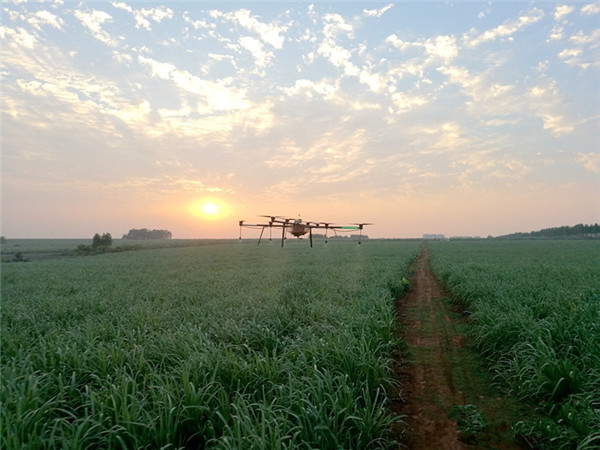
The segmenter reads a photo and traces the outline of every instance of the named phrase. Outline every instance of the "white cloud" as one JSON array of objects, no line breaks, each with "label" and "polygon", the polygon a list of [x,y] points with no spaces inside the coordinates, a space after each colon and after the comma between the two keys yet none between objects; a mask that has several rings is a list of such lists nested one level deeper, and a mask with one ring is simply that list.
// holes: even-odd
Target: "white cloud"
[{"label": "white cloud", "polygon": [[381,92],[385,90],[387,86],[387,82],[386,78],[381,75],[377,73],[371,73],[364,67],[359,74],[359,81],[364,84],[368,86],[372,92],[377,93]]},{"label": "white cloud", "polygon": [[583,167],[587,170],[593,173],[600,174],[600,153],[595,153],[591,152],[586,154],[582,153],[577,153],[577,163]]},{"label": "white cloud", "polygon": [[508,20],[497,27],[477,35],[475,29],[463,36],[464,46],[472,48],[477,47],[483,43],[496,40],[497,38],[508,37],[514,34],[520,30],[537,22],[543,18],[544,14],[542,10],[534,7],[529,13],[521,16],[515,20]]},{"label": "white cloud", "polygon": [[300,79],[295,81],[294,87],[285,88],[287,87],[282,88],[283,92],[291,96],[302,94],[311,99],[315,92],[321,96],[326,100],[333,99],[336,95],[339,88],[339,83],[332,83],[324,79],[318,82],[314,82],[307,79]]},{"label": "white cloud", "polygon": [[199,112],[206,114],[218,111],[227,111],[250,108],[251,104],[246,96],[246,92],[244,89],[236,88],[231,85],[232,79],[224,79],[217,82],[203,79],[184,70],[179,70],[173,64],[157,61],[151,58],[147,58],[142,56],[138,56],[138,61],[150,67],[153,75],[165,80],[170,80],[177,86],[185,91],[198,95],[202,101],[199,105]]},{"label": "white cloud", "polygon": [[113,2],[112,5],[113,7],[124,10],[128,12],[133,13],[133,8],[130,6],[124,3],[118,2]]},{"label": "white cloud", "polygon": [[274,118],[272,112],[272,105],[268,100],[261,103],[252,103],[247,96],[247,89],[234,86],[234,79],[226,78],[216,81],[204,79],[192,74],[187,71],[178,69],[172,63],[165,63],[138,55],[139,62],[149,67],[153,76],[172,82],[182,93],[183,108],[177,109],[158,109],[162,119],[161,123],[154,125],[148,132],[158,135],[171,132],[188,136],[198,136],[212,134],[223,142],[227,142],[229,133],[236,127],[245,130],[252,130],[258,134],[262,133],[273,126]]},{"label": "white cloud", "polygon": [[586,35],[580,30],[574,35],[569,38],[570,41],[577,45],[590,45],[591,48],[596,48],[600,46],[600,29],[597,29]]},{"label": "white cloud", "polygon": [[404,51],[412,47],[412,43],[403,41],[403,40],[399,38],[396,34],[391,34],[393,35],[388,36],[385,41],[391,44],[398,49],[402,51]]},{"label": "white cloud", "polygon": [[26,30],[22,28],[13,29],[5,26],[0,26],[0,38],[4,40],[9,37],[12,39],[11,46],[15,45],[18,47],[24,47],[28,49],[32,49],[36,46],[37,39],[34,35],[30,33]]},{"label": "white cloud", "polygon": [[354,35],[354,29],[352,25],[345,20],[342,16],[338,14],[328,13],[323,16],[324,25],[323,29],[323,33],[326,38],[331,39],[335,38],[339,35],[344,34],[352,38]]},{"label": "white cloud", "polygon": [[151,8],[133,9],[131,6],[124,3],[116,2],[112,6],[126,11],[132,14],[136,22],[136,28],[143,28],[149,31],[152,31],[150,19],[158,23],[165,19],[172,19],[174,14],[171,9],[164,6],[160,6],[155,8]]},{"label": "white cloud", "polygon": [[113,46],[115,45],[115,41],[111,38],[109,34],[102,29],[102,24],[108,21],[112,21],[112,16],[104,11],[96,10],[89,12],[79,10],[75,10],[74,13],[75,17],[79,19],[85,27],[86,26],[91,32],[93,37],[108,45]]},{"label": "white cloud", "polygon": [[361,175],[369,172],[373,167],[373,161],[365,158],[363,150],[367,140],[365,129],[358,129],[350,133],[342,133],[338,130],[333,130],[322,133],[315,141],[305,148],[290,138],[285,138],[278,146],[279,151],[276,156],[264,162],[269,168],[299,168],[309,175],[307,179],[305,175],[296,182],[302,185],[341,183],[352,180]]},{"label": "white cloud", "polygon": [[575,8],[574,6],[568,5],[560,5],[555,8],[554,17],[555,21],[559,21],[564,17],[570,14]]},{"label": "white cloud", "polygon": [[398,111],[398,113],[403,113],[407,112],[416,107],[424,105],[427,103],[427,99],[423,97],[419,96],[410,96],[404,93],[401,92],[392,94],[392,100]]},{"label": "white cloud", "polygon": [[285,40],[284,32],[285,34],[286,27],[262,22],[257,19],[256,16],[252,16],[250,11],[246,9],[241,9],[234,12],[223,13],[223,12],[215,10],[210,11],[211,18],[221,18],[240,25],[244,28],[257,34],[262,41],[270,45],[276,49],[281,49]]},{"label": "white cloud", "polygon": [[219,186],[212,186],[207,184],[203,181],[183,178],[183,179],[174,180],[174,184],[178,185],[183,189],[188,191],[199,192],[221,193],[224,192],[232,194],[236,191],[230,188],[226,188]]},{"label": "white cloud", "polygon": [[581,13],[584,15],[592,15],[600,13],[600,3],[591,3],[586,5],[581,8]]},{"label": "white cloud", "polygon": [[558,57],[564,60],[576,57],[582,53],[582,49],[565,49],[558,54]]},{"label": "white cloud", "polygon": [[47,11],[42,10],[37,12],[33,15],[28,18],[28,23],[32,25],[35,29],[41,30],[42,25],[48,25],[56,29],[61,30],[64,23],[63,19]]},{"label": "white cloud", "polygon": [[17,80],[17,84],[22,91],[36,96],[43,95],[41,96],[52,95],[62,101],[73,103],[79,103],[79,98],[77,94],[71,91],[67,90],[64,86],[60,86],[52,83],[43,83],[34,80],[29,82],[20,79]]},{"label": "white cloud", "polygon": [[524,176],[532,171],[532,168],[529,166],[520,161],[514,160],[512,160],[505,163],[505,167],[509,169],[516,175],[519,177],[523,177]]},{"label": "white cloud", "polygon": [[451,35],[439,35],[431,38],[421,39],[411,42],[404,41],[394,34],[386,38],[385,42],[389,43],[402,52],[408,52],[412,50],[424,51],[424,55],[420,57],[417,64],[413,61],[409,63],[404,63],[405,66],[414,65],[420,69],[411,71],[412,75],[418,73],[422,74],[424,68],[429,65],[437,61],[441,60],[447,63],[458,56],[458,47],[455,36]]},{"label": "white cloud", "polygon": [[192,20],[189,16],[188,12],[184,12],[183,17],[185,22],[189,23],[190,24],[196,29],[214,29],[218,26],[216,24],[202,19],[200,20]]},{"label": "white cloud", "polygon": [[442,153],[451,152],[457,149],[462,149],[466,147],[468,141],[463,130],[461,124],[455,121],[449,121],[436,128],[431,130],[431,131],[437,138],[436,142],[429,147],[428,153]]},{"label": "white cloud", "polygon": [[132,56],[129,54],[116,51],[113,51],[113,55],[116,61],[122,64],[123,63],[128,63],[132,62]]},{"label": "white cloud", "polygon": [[238,39],[241,46],[254,56],[256,65],[260,67],[266,67],[273,58],[273,52],[266,52],[263,45],[261,41],[249,36],[245,36]]},{"label": "white cloud", "polygon": [[360,69],[354,64],[350,60],[352,56],[351,52],[345,48],[336,44],[332,39],[325,39],[320,45],[317,51],[317,53],[325,57],[335,66],[343,69],[344,74],[348,76],[356,76],[360,73]]},{"label": "white cloud", "polygon": [[553,41],[557,41],[563,39],[564,35],[564,29],[563,27],[559,25],[555,25],[552,29],[547,39],[547,42]]},{"label": "white cloud", "polygon": [[574,130],[574,126],[570,124],[564,115],[563,99],[554,82],[549,82],[544,85],[533,86],[529,94],[528,106],[534,115],[542,119],[543,123],[543,129],[548,130],[555,136],[561,136],[569,134]]},{"label": "white cloud", "polygon": [[428,55],[440,58],[446,61],[452,60],[454,58],[458,55],[458,50],[455,36],[437,36],[434,38],[428,39],[423,44]]},{"label": "white cloud", "polygon": [[384,14],[394,6],[392,2],[384,7],[379,9],[370,10],[366,9],[363,9],[363,13],[365,16],[372,17],[380,17]]},{"label": "white cloud", "polygon": [[547,113],[543,113],[539,114],[543,121],[543,128],[552,132],[554,135],[559,136],[570,134],[574,129],[574,127],[566,123],[565,117],[559,114],[555,115]]}]

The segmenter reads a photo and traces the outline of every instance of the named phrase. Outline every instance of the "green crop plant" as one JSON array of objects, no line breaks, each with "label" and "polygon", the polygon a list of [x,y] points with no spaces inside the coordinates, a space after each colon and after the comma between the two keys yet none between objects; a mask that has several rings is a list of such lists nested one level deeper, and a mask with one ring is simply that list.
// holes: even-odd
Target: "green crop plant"
[{"label": "green crop plant", "polygon": [[3,263],[2,272],[0,439],[3,448],[261,448],[385,448],[393,446],[388,434],[390,423],[398,419],[388,411],[388,393],[393,384],[390,360],[395,346],[392,284],[408,275],[409,266],[420,248],[418,242],[374,241],[362,246],[346,244],[322,246],[260,246],[235,243],[175,248],[155,248],[139,251],[31,261],[26,264]]},{"label": "green crop plant", "polygon": [[451,419],[456,420],[459,433],[466,439],[470,439],[485,430],[488,425],[488,419],[479,411],[478,411],[476,406],[472,404],[467,404],[465,405],[454,405],[448,415]]},{"label": "green crop plant", "polygon": [[432,266],[436,275],[453,296],[470,310],[469,338],[472,345],[486,357],[497,381],[508,388],[513,394],[537,406],[541,419],[516,424],[516,429],[543,448],[597,448],[600,444],[600,403],[600,273],[600,241],[491,241],[430,243]]}]

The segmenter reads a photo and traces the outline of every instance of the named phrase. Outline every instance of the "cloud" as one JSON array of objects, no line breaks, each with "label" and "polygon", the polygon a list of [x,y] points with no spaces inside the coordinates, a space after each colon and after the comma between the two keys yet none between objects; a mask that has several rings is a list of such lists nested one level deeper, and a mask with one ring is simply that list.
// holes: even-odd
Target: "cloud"
[{"label": "cloud", "polygon": [[255,64],[259,67],[266,67],[273,58],[274,56],[272,52],[268,52],[264,50],[264,47],[261,41],[252,37],[248,36],[244,36],[239,39],[240,46],[247,50],[253,56],[255,60]]},{"label": "cloud", "polygon": [[342,46],[337,43],[336,38],[340,35],[344,35],[350,38],[353,38],[353,29],[352,25],[346,22],[340,14],[324,14],[323,19],[324,24],[322,30],[323,38],[317,50],[318,54],[328,59],[331,64],[342,69],[346,76],[359,76],[360,70],[355,64],[350,61],[352,57],[351,51]]},{"label": "cloud", "polygon": [[564,109],[562,97],[556,86],[556,82],[550,81],[545,84],[541,84],[533,87],[528,94],[528,105],[533,114],[543,120],[543,129],[548,130],[555,136],[561,136],[569,134],[573,132],[574,126],[568,122],[564,115]]},{"label": "cloud", "polygon": [[591,4],[584,5],[581,9],[581,14],[586,15],[594,15],[600,13],[600,4],[598,3],[589,3]]},{"label": "cloud", "polygon": [[574,6],[570,5],[561,5],[556,7],[554,13],[554,17],[555,21],[559,21],[563,18],[571,13],[575,8]]},{"label": "cloud", "polygon": [[189,17],[189,13],[187,11],[183,13],[183,15],[184,21],[190,24],[196,29],[216,29],[217,25],[217,24],[208,21],[203,19],[198,20],[194,20]]},{"label": "cloud", "polygon": [[162,79],[172,81],[176,86],[185,91],[199,96],[198,111],[202,114],[209,114],[220,111],[228,111],[251,108],[251,103],[247,98],[247,94],[245,89],[233,87],[231,79],[224,79],[217,82],[209,80],[203,79],[187,71],[178,69],[175,65],[159,61],[139,55],[137,61],[150,67],[152,75]]},{"label": "cloud", "polygon": [[32,16],[28,18],[28,23],[32,25],[35,29],[41,30],[42,25],[48,25],[61,31],[64,23],[63,19],[47,11],[42,10],[37,12]]},{"label": "cloud", "polygon": [[22,91],[35,96],[44,96],[51,95],[62,101],[74,103],[79,101],[79,97],[73,92],[67,90],[60,86],[50,83],[42,83],[36,80],[28,82],[19,78],[17,81],[17,85]]},{"label": "cloud", "polygon": [[423,45],[428,55],[439,58],[445,61],[448,61],[454,59],[458,53],[456,42],[456,38],[453,36],[436,36],[436,37],[424,41]]},{"label": "cloud", "polygon": [[389,43],[402,52],[406,52],[412,49],[421,49],[431,58],[424,62],[424,65],[431,63],[434,58],[441,59],[448,62],[458,56],[458,48],[455,36],[440,35],[430,38],[425,39],[423,38],[413,42],[404,41],[394,34],[392,34],[386,38],[385,42]]},{"label": "cloud", "polygon": [[34,35],[30,33],[26,30],[20,27],[16,29],[11,28],[4,26],[0,26],[0,38],[3,40],[10,38],[12,42],[8,45],[20,47],[24,47],[28,49],[32,49],[36,46],[37,39]]},{"label": "cloud", "polygon": [[364,66],[359,75],[359,81],[364,84],[368,86],[372,92],[377,93],[381,92],[385,90],[387,86],[387,78],[377,73],[372,73],[368,71]]},{"label": "cloud", "polygon": [[471,30],[470,32],[463,35],[463,42],[466,48],[474,48],[484,43],[496,40],[498,38],[509,37],[524,28],[540,21],[544,17],[544,12],[540,9],[534,7],[531,11],[515,20],[507,20],[501,25],[478,35],[476,35],[476,30]]},{"label": "cloud", "polygon": [[442,63],[447,64],[457,58],[459,49],[455,36],[449,35],[440,35],[429,38],[423,38],[410,42],[402,40],[397,35],[393,34],[385,38],[385,42],[390,44],[403,53],[415,55],[411,58],[402,60],[398,63],[394,64],[388,73],[388,77],[398,77],[401,79],[408,75],[418,78],[426,83],[425,74],[429,67]]},{"label": "cloud", "polygon": [[569,42],[578,47],[575,48],[566,48],[559,52],[558,57],[566,64],[578,67],[583,70],[585,70],[591,66],[594,66],[600,68],[600,62],[596,56],[597,48],[600,47],[600,29],[596,29],[587,34],[580,30],[569,38]]},{"label": "cloud", "polygon": [[595,153],[591,152],[586,154],[582,153],[577,153],[577,160],[576,158],[577,163],[589,171],[596,174],[600,174],[600,153]]},{"label": "cloud", "polygon": [[386,38],[385,42],[388,42],[401,51],[403,51],[407,50],[412,47],[413,44],[409,42],[406,42],[399,38],[396,34],[392,34]]},{"label": "cloud", "polygon": [[324,100],[334,99],[339,89],[339,82],[325,79],[316,82],[306,79],[300,79],[295,81],[294,86],[290,87],[283,87],[282,90],[286,95],[295,96],[301,94],[308,98],[312,98],[316,94],[320,95]]},{"label": "cloud", "polygon": [[257,34],[262,41],[270,45],[276,49],[281,49],[285,40],[285,35],[286,27],[277,25],[272,23],[271,24],[262,22],[257,19],[256,16],[252,16],[250,11],[246,9],[241,9],[236,11],[226,13],[216,10],[210,11],[210,16],[214,18],[220,18],[238,24],[244,28]]},{"label": "cloud", "polygon": [[585,34],[580,30],[574,35],[569,38],[569,41],[577,45],[581,45],[583,46],[588,45],[592,48],[598,48],[600,45],[600,29],[592,30],[589,34]]},{"label": "cloud", "polygon": [[340,35],[345,35],[351,38],[354,36],[354,27],[349,23],[339,14],[331,13],[327,13],[329,14],[324,14],[322,18],[324,23],[323,31],[323,35],[328,39],[332,39]]},{"label": "cloud", "polygon": [[564,27],[563,27],[559,25],[555,25],[550,32],[549,36],[548,34],[547,42],[553,41],[557,41],[563,39],[564,35]]},{"label": "cloud", "polygon": [[582,53],[582,49],[566,49],[562,51],[558,54],[558,58],[565,60],[570,60],[577,57],[578,56]]},{"label": "cloud", "polygon": [[437,70],[448,77],[448,81],[459,85],[463,93],[469,97],[469,101],[466,104],[468,110],[474,115],[484,119],[489,116],[496,117],[500,117],[508,114],[520,112],[521,105],[514,100],[510,95],[515,88],[514,85],[500,83],[493,78],[495,74],[493,70],[474,75],[466,67],[450,66],[440,66]]},{"label": "cloud", "polygon": [[343,69],[343,73],[347,76],[356,76],[360,74],[360,69],[354,64],[350,60],[352,56],[351,52],[345,48],[336,44],[332,39],[324,39],[316,52],[329,60],[331,64],[339,68]]},{"label": "cloud", "polygon": [[129,5],[117,2],[112,4],[116,8],[124,10],[132,14],[134,17],[136,24],[136,28],[143,28],[149,31],[152,31],[150,19],[158,23],[165,19],[172,19],[174,14],[172,10],[164,6],[160,6],[155,8],[150,8],[134,9]]},{"label": "cloud", "polygon": [[400,92],[392,94],[392,100],[397,109],[397,113],[405,113],[409,111],[418,106],[424,105],[429,101],[425,98],[420,96],[410,96],[404,93]]},{"label": "cloud", "polygon": [[429,130],[429,133],[436,137],[436,141],[428,147],[428,149],[422,152],[423,154],[432,153],[436,154],[450,152],[457,149],[463,149],[467,147],[467,138],[461,124],[455,121],[449,121],[436,128]]},{"label": "cloud", "polygon": [[213,186],[207,185],[204,181],[188,179],[182,179],[174,180],[174,184],[182,188],[183,190],[196,192],[225,193],[234,194],[236,191],[230,188],[226,188],[219,186]]},{"label": "cloud", "polygon": [[520,178],[524,177],[526,175],[532,171],[532,168],[520,161],[512,160],[505,163],[505,167],[512,171],[514,175]]},{"label": "cloud", "polygon": [[116,42],[112,39],[110,35],[102,29],[103,22],[112,21],[112,16],[105,11],[95,10],[89,11],[75,10],[74,13],[75,17],[81,21],[83,25],[91,31],[93,37],[110,46],[115,46]]},{"label": "cloud", "polygon": [[368,17],[380,17],[393,7],[394,5],[392,2],[384,7],[377,10],[377,9],[372,10],[364,9],[363,10],[363,14]]},{"label": "cloud", "polygon": [[370,171],[373,167],[373,162],[368,160],[364,155],[363,149],[367,141],[367,130],[360,128],[348,134],[342,133],[338,130],[324,132],[313,142],[309,146],[304,147],[291,138],[285,138],[278,146],[278,154],[264,162],[267,166],[274,169],[294,169],[295,172],[302,171],[305,175],[296,175],[288,178],[288,182],[297,183],[296,189],[301,190],[303,185],[343,183],[350,181]]}]

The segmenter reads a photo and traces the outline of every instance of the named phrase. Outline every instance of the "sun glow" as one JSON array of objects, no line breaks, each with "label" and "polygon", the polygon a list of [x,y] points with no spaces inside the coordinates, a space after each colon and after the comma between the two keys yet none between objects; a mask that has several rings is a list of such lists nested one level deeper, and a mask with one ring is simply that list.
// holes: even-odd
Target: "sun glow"
[{"label": "sun glow", "polygon": [[210,216],[217,215],[219,212],[219,207],[215,204],[211,202],[210,202],[203,204],[201,208],[203,213]]},{"label": "sun glow", "polygon": [[227,214],[227,206],[222,202],[218,200],[214,199],[203,199],[194,203],[191,207],[191,212],[196,216],[203,219],[214,220],[218,220],[224,218]]}]

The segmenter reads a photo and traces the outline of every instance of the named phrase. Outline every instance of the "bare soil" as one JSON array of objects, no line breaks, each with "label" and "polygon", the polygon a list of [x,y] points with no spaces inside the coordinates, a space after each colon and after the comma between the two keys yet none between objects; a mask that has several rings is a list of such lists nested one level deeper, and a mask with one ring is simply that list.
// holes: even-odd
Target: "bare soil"
[{"label": "bare soil", "polygon": [[[407,344],[407,348],[398,355],[394,362],[394,373],[402,389],[392,404],[394,412],[404,417],[404,423],[395,424],[392,433],[402,449],[462,449],[475,448],[518,449],[523,448],[510,433],[510,423],[518,418],[518,406],[497,393],[491,383],[489,374],[475,354],[467,348],[467,340],[460,330],[466,326],[466,320],[461,314],[452,311],[451,303],[440,287],[430,270],[428,248],[424,246],[415,266],[410,289],[406,296],[396,300],[396,317],[399,322],[400,336]],[[489,423],[485,429],[472,432],[459,427],[456,421],[448,416],[454,405],[464,406],[468,404],[474,405]]]}]

